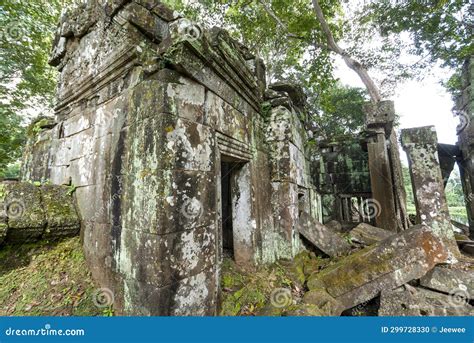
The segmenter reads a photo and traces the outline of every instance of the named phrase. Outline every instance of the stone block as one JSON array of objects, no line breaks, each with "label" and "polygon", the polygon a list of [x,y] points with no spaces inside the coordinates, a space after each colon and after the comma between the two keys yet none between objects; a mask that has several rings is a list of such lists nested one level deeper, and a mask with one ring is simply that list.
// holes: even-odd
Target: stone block
[{"label": "stone block", "polygon": [[164,38],[163,33],[167,24],[164,20],[156,16],[146,8],[136,3],[130,3],[124,10],[120,12],[120,16],[127,20],[131,23],[136,27],[148,37],[153,40],[159,42]]},{"label": "stone block", "polygon": [[334,232],[343,233],[343,229],[341,223],[335,220],[332,220],[327,223],[324,224],[326,227]]},{"label": "stone block", "polygon": [[311,275],[307,285],[318,285],[319,288],[324,287],[328,293],[339,301],[348,309],[375,297],[383,290],[389,290],[394,289],[412,280],[422,277],[437,264],[446,262],[448,255],[444,246],[438,237],[434,235],[429,227],[419,225],[346,257],[321,272]]},{"label": "stone block", "polygon": [[365,104],[364,109],[366,116],[366,124],[368,128],[374,127],[378,127],[380,126],[385,128],[387,133],[391,130],[391,126],[395,118],[395,110],[393,101],[379,101],[377,104],[369,103]]},{"label": "stone block", "polygon": [[128,279],[134,279],[160,288],[211,268],[216,264],[216,227],[212,225],[207,227],[201,227],[182,232],[163,235],[156,235],[133,230],[122,229],[118,261],[119,270]]},{"label": "stone block", "polygon": [[205,316],[216,315],[215,311],[217,292],[217,287],[215,275],[215,268],[173,283],[165,287],[160,288],[146,283],[131,279],[124,280],[124,297],[125,301],[124,308],[125,312],[129,315],[154,316]]},{"label": "stone block", "polygon": [[432,289],[436,291],[452,294],[464,295],[465,298],[474,299],[474,271],[470,270],[455,269],[447,266],[437,266],[420,279],[420,284],[421,286]]},{"label": "stone block", "polygon": [[155,171],[153,172],[128,176],[124,182],[123,197],[128,200],[122,203],[122,215],[125,221],[124,226],[146,232],[157,234],[162,234],[187,230],[201,226],[208,226],[214,223],[216,212],[216,201],[215,174],[207,172],[187,171]]},{"label": "stone block", "polygon": [[93,116],[91,112],[86,112],[78,111],[67,119],[62,123],[63,128],[64,137],[68,137],[88,129],[91,128],[93,120]]},{"label": "stone block", "polygon": [[394,290],[381,291],[380,307],[378,313],[379,316],[474,316],[474,307],[466,302],[460,301],[448,295],[419,288],[410,287],[408,291],[405,287],[401,287]]},{"label": "stone block", "polygon": [[207,92],[206,107],[206,114],[205,124],[226,135],[246,144],[250,144],[250,136],[249,119],[226,102],[217,95],[209,91]]},{"label": "stone block", "polygon": [[305,294],[303,300],[304,303],[316,305],[325,315],[330,316],[340,316],[344,309],[343,305],[331,296],[323,289],[313,289],[306,293]]},{"label": "stone block", "polygon": [[155,170],[179,170],[211,171],[213,167],[213,163],[215,152],[213,148],[215,144],[215,135],[210,131],[209,127],[182,119],[178,119],[168,114],[161,114],[161,115],[144,119],[142,122],[138,122],[129,129],[127,146],[128,160],[133,170],[143,173]]},{"label": "stone block", "polygon": [[300,214],[298,229],[301,234],[319,249],[331,257],[342,255],[348,253],[351,249],[351,245],[337,234],[333,232],[325,226],[317,221],[307,213],[304,212]]},{"label": "stone block", "polygon": [[354,228],[350,232],[350,238],[355,241],[362,244],[366,245],[370,245],[386,239],[391,236],[395,234],[393,231],[390,231],[379,228],[366,223],[361,223]]},{"label": "stone block", "polygon": [[68,187],[52,185],[46,185],[41,187],[42,202],[46,217],[47,225],[46,229],[43,234],[43,237],[47,239],[54,238],[70,237],[78,234],[80,229],[80,220],[77,212],[73,195]]},{"label": "stone block", "polygon": [[0,184],[1,197],[8,222],[8,230],[7,241],[14,243],[22,243],[34,241],[40,238],[43,233],[46,226],[46,219],[44,209],[42,203],[40,188],[30,183],[22,182],[16,183],[6,183]]}]

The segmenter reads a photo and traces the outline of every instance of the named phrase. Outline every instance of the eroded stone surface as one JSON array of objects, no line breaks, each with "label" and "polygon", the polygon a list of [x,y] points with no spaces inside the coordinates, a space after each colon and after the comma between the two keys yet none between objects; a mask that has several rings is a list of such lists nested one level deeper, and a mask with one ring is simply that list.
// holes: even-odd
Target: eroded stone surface
[{"label": "eroded stone surface", "polygon": [[447,253],[441,241],[432,233],[430,228],[423,226],[417,226],[412,228],[344,258],[334,265],[327,268],[321,272],[313,274],[310,278],[308,284],[309,289],[324,288],[332,296],[342,303],[345,309],[351,308],[363,302],[374,298],[380,291],[393,289],[411,280],[420,278],[437,264],[445,262],[447,258]]},{"label": "eroded stone surface", "polygon": [[338,256],[349,252],[351,248],[350,244],[338,235],[330,230],[320,223],[315,220],[305,212],[300,214],[298,231],[319,249],[330,256]]},{"label": "eroded stone surface", "polygon": [[350,235],[351,239],[355,241],[366,245],[370,245],[376,243],[385,239],[395,234],[390,231],[379,228],[366,223],[361,223],[350,231]]},{"label": "eroded stone surface", "polygon": [[437,147],[437,136],[435,128],[430,126],[416,128],[406,129],[402,130],[401,139],[403,147],[407,154],[409,160],[412,185],[414,194],[416,194],[415,203],[417,210],[417,222],[425,225],[429,225],[437,236],[440,237],[450,253],[453,260],[460,254],[455,241],[454,233],[450,218],[438,156]]},{"label": "eroded stone surface", "polygon": [[470,305],[465,301],[456,299],[449,295],[444,294],[424,289],[410,287],[408,291],[404,286],[393,290],[382,291],[381,296],[380,307],[378,313],[379,316],[470,316],[474,315],[474,307]]},{"label": "eroded stone surface", "polygon": [[0,184],[0,201],[2,209],[0,215],[0,244],[4,241],[11,243],[21,243],[32,242],[42,238],[49,239],[57,239],[62,237],[78,235],[80,227],[80,221],[75,206],[74,199],[68,187],[47,185],[35,185],[31,183],[23,182],[5,182]]},{"label": "eroded stone surface", "polygon": [[308,304],[312,304],[318,307],[325,315],[332,316],[339,316],[343,312],[344,308],[342,304],[331,296],[323,289],[313,289],[308,292],[304,295],[303,302]]},{"label": "eroded stone surface", "polygon": [[465,298],[474,299],[474,271],[450,268],[449,267],[437,266],[420,279],[420,285],[424,287],[432,289],[441,292],[452,294],[464,295]]}]

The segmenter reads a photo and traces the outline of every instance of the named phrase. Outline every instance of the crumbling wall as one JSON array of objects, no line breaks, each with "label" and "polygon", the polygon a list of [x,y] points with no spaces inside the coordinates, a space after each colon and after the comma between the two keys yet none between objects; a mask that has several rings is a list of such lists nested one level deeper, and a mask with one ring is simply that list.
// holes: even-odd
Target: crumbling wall
[{"label": "crumbling wall", "polygon": [[[350,136],[319,143],[318,153],[315,157],[312,166],[313,179],[317,180],[316,185],[322,197],[324,222],[328,222],[332,220],[336,220],[347,226],[351,226],[364,220],[364,210],[361,205],[367,199],[371,198],[371,194],[370,175],[368,165],[368,161],[367,144],[362,137],[354,137]],[[371,218],[365,218],[367,222],[372,222]]]},{"label": "crumbling wall", "polygon": [[306,140],[301,113],[291,94],[280,88],[275,92],[287,107],[272,103],[269,108],[262,106],[265,96],[265,69],[262,61],[218,28],[207,31],[156,2],[142,1],[88,1],[63,14],[55,41],[51,63],[61,71],[56,112],[57,124],[30,141],[25,158],[23,178],[28,179],[46,179],[55,184],[72,183],[75,187],[83,225],[84,249],[95,279],[115,293],[115,308],[127,314],[148,315],[211,315],[216,313],[220,263],[222,259],[221,161],[230,161],[239,166],[232,175],[233,231],[235,260],[242,264],[266,263],[281,257],[292,257],[300,248],[296,225],[299,209],[304,209],[319,220],[319,199],[309,179],[308,157],[303,144]]}]

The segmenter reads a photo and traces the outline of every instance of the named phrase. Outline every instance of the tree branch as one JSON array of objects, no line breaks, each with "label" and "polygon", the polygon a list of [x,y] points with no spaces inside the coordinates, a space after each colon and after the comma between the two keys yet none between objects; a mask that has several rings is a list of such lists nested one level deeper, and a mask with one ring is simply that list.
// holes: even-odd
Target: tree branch
[{"label": "tree branch", "polygon": [[284,30],[287,34],[287,37],[290,38],[304,39],[304,37],[299,36],[290,32],[287,26],[275,13],[268,5],[265,1],[266,0],[259,0],[259,2],[270,17],[272,17],[279,27]]},{"label": "tree branch", "polygon": [[312,0],[313,8],[317,18],[321,25],[323,32],[326,37],[329,49],[342,57],[347,66],[356,72],[366,87],[373,102],[379,102],[381,99],[380,91],[370,76],[367,71],[361,64],[346,53],[336,42],[329,26],[325,18],[321,8],[319,4],[319,0]]}]

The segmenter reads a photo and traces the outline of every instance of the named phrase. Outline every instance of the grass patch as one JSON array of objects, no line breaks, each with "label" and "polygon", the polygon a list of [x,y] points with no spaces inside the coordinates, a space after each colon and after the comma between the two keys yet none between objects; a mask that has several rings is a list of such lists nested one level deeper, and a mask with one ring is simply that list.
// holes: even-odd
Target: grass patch
[{"label": "grass patch", "polygon": [[2,263],[0,267],[0,316],[85,316],[110,315],[110,309],[102,309],[95,306],[93,300],[93,295],[96,289],[89,272],[85,261],[79,236],[53,243],[49,242],[43,242],[18,246],[7,246],[0,249],[0,259]]}]

